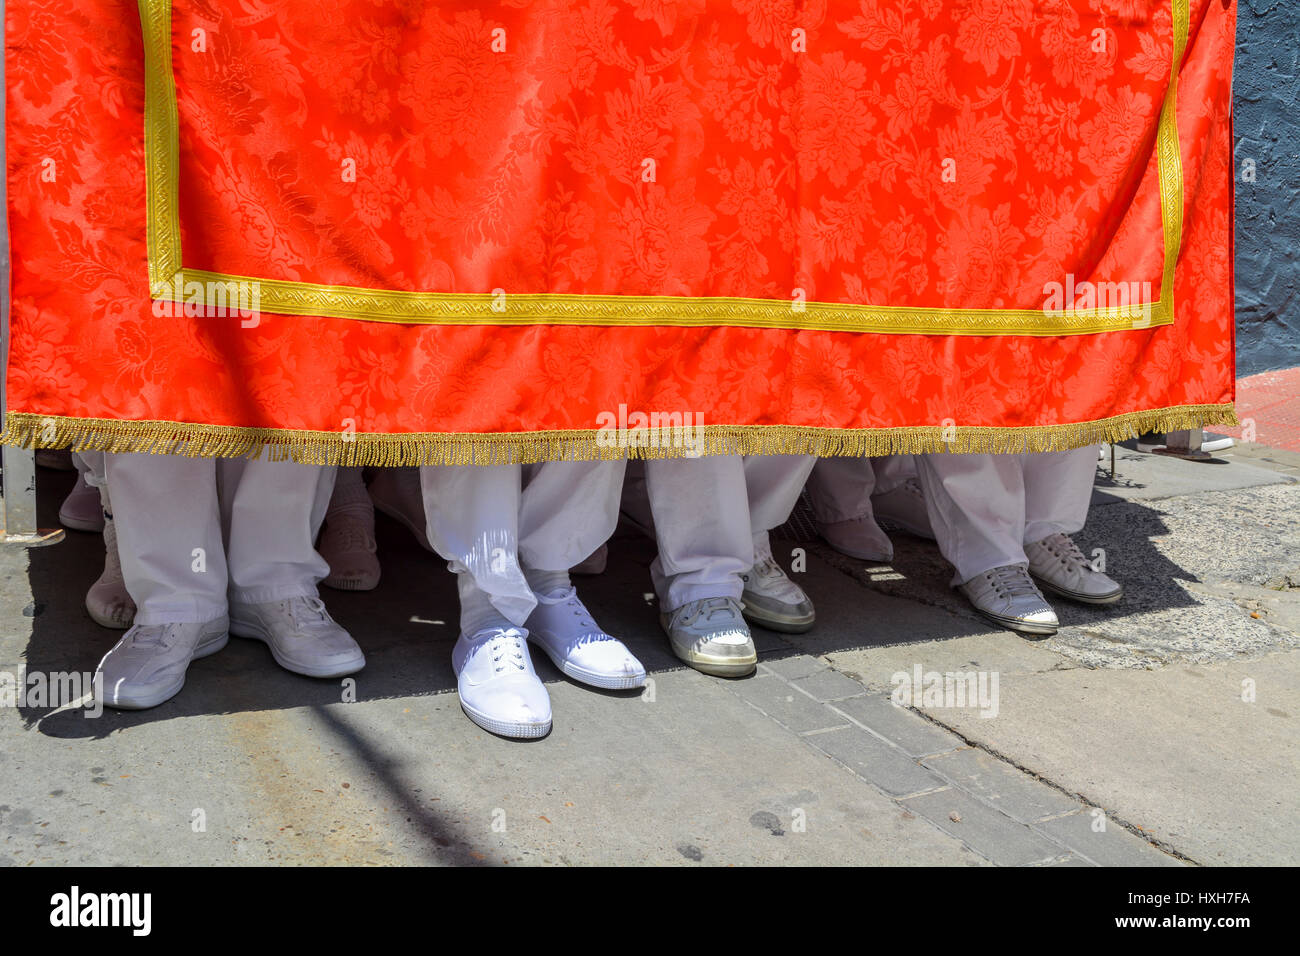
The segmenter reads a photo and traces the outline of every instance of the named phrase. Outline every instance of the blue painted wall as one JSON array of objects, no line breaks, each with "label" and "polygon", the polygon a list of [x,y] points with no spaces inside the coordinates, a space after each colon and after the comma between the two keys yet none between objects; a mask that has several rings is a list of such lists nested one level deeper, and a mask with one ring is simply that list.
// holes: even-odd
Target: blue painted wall
[{"label": "blue painted wall", "polygon": [[[1235,70],[1236,250],[1237,367],[1239,376],[1300,365],[1300,0],[1239,0]],[[1243,164],[1249,158],[1255,162],[1255,182],[1242,181]]]}]

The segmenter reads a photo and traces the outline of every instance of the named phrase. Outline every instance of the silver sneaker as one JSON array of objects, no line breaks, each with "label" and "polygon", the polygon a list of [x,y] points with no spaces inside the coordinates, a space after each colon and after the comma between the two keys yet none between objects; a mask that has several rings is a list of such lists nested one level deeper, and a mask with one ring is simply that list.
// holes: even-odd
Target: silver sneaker
[{"label": "silver sneaker", "polygon": [[213,654],[222,649],[228,642],[228,619],[224,617],[205,623],[179,623],[131,627],[99,663],[95,677],[102,681],[103,705],[119,709],[147,709],[158,705],[175,696],[184,686],[186,671],[191,661]]},{"label": "silver sneaker", "polygon": [[1025,565],[1016,564],[994,568],[960,585],[960,589],[982,615],[997,624],[1022,633],[1041,635],[1051,635],[1057,632],[1059,621],[1056,614],[1031,579]]},{"label": "silver sneaker", "polygon": [[926,507],[923,491],[918,480],[914,478],[910,478],[888,492],[875,496],[871,499],[873,514],[877,522],[898,527],[915,536],[931,540],[935,538]]},{"label": "silver sneaker", "polygon": [[815,611],[807,594],[786,575],[769,551],[755,554],[755,564],[750,570],[739,575],[745,584],[742,596],[744,617],[749,623],[786,633],[804,633],[811,629],[815,620]]},{"label": "silver sneaker", "polygon": [[709,598],[690,602],[670,612],[660,613],[660,620],[675,654],[693,668],[707,674],[729,677],[743,677],[756,670],[757,654],[752,637],[742,615],[740,603],[731,598]]},{"label": "silver sneaker", "polygon": [[334,621],[318,596],[301,596],[280,601],[258,604],[230,602],[230,633],[240,637],[261,640],[267,644],[274,659],[287,670],[307,676],[322,678],[342,677],[361,670],[366,663],[362,651],[346,630]]},{"label": "silver sneaker", "polygon": [[1082,603],[1102,605],[1118,602],[1123,596],[1123,587],[1104,573],[1095,570],[1068,534],[1058,533],[1024,547],[1025,553],[1029,560],[1029,572],[1045,590]]}]

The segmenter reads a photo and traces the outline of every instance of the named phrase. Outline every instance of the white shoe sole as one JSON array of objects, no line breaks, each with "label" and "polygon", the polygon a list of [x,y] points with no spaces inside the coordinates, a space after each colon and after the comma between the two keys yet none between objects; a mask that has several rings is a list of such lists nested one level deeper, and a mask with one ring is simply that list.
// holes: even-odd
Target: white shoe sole
[{"label": "white shoe sole", "polygon": [[795,617],[791,615],[783,615],[775,614],[764,609],[760,610],[752,608],[748,605],[744,605],[742,615],[748,623],[781,633],[800,634],[808,632],[815,625],[815,614],[804,617]]},{"label": "white shoe sole", "polygon": [[101,512],[96,520],[74,516],[60,509],[59,516],[60,524],[66,528],[83,532],[102,533],[104,529],[104,520]]},{"label": "white shoe sole", "polygon": [[[143,710],[155,707],[174,697],[183,689],[185,682],[185,674],[183,673],[175,683],[164,688],[141,694],[121,696],[109,701],[107,692],[102,703],[108,707],[121,710]],[[191,657],[189,663],[216,653],[227,646],[229,635],[226,631],[218,635],[213,635],[206,643],[200,641]]]},{"label": "white shoe sole", "polygon": [[735,678],[748,676],[756,670],[757,660],[756,648],[744,658],[718,658],[700,654],[691,650],[683,652],[672,640],[666,616],[661,614],[660,621],[662,629],[669,637],[670,646],[677,657],[695,670],[713,676]]},{"label": "white shoe sole", "polygon": [[331,664],[313,664],[294,661],[281,654],[273,642],[269,633],[263,626],[254,622],[237,621],[232,618],[230,626],[230,634],[238,637],[260,641],[267,645],[274,660],[283,668],[294,673],[315,678],[330,678],[341,677],[356,673],[363,669],[365,665],[364,655],[359,651],[353,661]]},{"label": "white shoe sole", "polygon": [[544,737],[552,730],[553,720],[548,720],[543,723],[504,721],[490,716],[467,705],[462,697],[460,703],[463,711],[470,720],[483,729],[500,736],[521,739],[534,739]]},{"label": "white shoe sole", "polygon": [[530,643],[544,651],[555,667],[567,676],[581,683],[601,689],[614,690],[623,690],[643,687],[647,676],[643,670],[640,675],[614,674],[606,674],[581,668],[556,654],[541,640],[532,640],[532,632],[529,633]]},{"label": "white shoe sole", "polygon": [[360,577],[327,576],[321,583],[334,590],[347,591],[369,591],[377,588],[379,581],[379,575]]},{"label": "white shoe sole", "polygon": [[1041,590],[1081,603],[1093,605],[1107,605],[1116,603],[1122,599],[1125,594],[1121,585],[1116,591],[1105,594],[1097,595],[1074,591],[1058,586],[1047,580],[1031,573],[1031,576]]},{"label": "white shoe sole", "polygon": [[981,615],[990,621],[1003,627],[1021,633],[1034,635],[1049,636],[1055,635],[1059,629],[1059,625],[1041,624],[1026,621],[1022,619],[1003,616],[980,608],[972,604],[973,608]]}]

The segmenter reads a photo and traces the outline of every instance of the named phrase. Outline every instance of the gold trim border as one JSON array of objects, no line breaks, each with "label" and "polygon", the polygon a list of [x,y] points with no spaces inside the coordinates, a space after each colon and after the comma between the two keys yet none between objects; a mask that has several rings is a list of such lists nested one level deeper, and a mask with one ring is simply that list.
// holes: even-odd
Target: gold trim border
[{"label": "gold trim border", "polygon": [[[576,461],[686,457],[685,448],[620,447],[603,444],[598,429],[495,433],[355,433],[270,429],[174,422],[88,419],[9,412],[0,444],[37,448],[67,448],[72,451],[175,454],[191,457],[255,457],[267,448],[269,458],[323,466],[399,466],[527,464],[556,460]],[[703,455],[782,454],[853,457],[933,453],[1013,453],[1054,451],[1131,438],[1148,431],[1163,432],[1207,426],[1239,424],[1232,403],[1188,405],[1131,412],[1094,421],[1027,427],[916,426],[881,429],[839,429],[792,426],[704,426]]]},{"label": "gold trim border", "polygon": [[1175,33],[1171,76],[1158,124],[1157,148],[1165,253],[1160,299],[1138,312],[1113,307],[1050,315],[1040,310],[932,309],[807,301],[799,311],[789,301],[751,298],[540,294],[426,293],[270,280],[183,268],[179,216],[179,125],[172,57],[172,0],[138,0],[145,51],[145,129],[150,289],[162,300],[177,302],[173,280],[202,283],[207,306],[221,306],[211,289],[212,283],[257,282],[262,313],[308,315],[409,324],[481,325],[714,326],[910,334],[1055,336],[1150,328],[1174,323],[1173,280],[1181,242],[1183,185],[1175,111],[1178,72],[1189,34],[1190,0],[1170,0]]}]

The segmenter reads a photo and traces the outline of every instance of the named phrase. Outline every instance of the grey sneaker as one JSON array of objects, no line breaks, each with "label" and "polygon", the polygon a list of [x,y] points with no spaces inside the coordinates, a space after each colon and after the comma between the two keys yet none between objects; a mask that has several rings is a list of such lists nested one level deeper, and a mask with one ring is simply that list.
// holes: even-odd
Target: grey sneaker
[{"label": "grey sneaker", "polygon": [[1031,579],[1025,565],[1017,564],[994,568],[960,585],[960,589],[968,598],[977,611],[993,622],[1013,630],[1028,634],[1051,635],[1057,632],[1059,621],[1056,614]]},{"label": "grey sneaker", "polygon": [[301,596],[285,600],[260,604],[230,602],[230,633],[240,637],[261,640],[267,644],[275,661],[286,669],[307,676],[322,678],[340,677],[360,671],[366,663],[362,651],[346,630],[334,621],[318,596]]},{"label": "grey sneaker", "polygon": [[1029,572],[1045,590],[1082,603],[1102,605],[1118,602],[1123,596],[1123,587],[1104,573],[1094,570],[1082,552],[1068,535],[1056,533],[1038,542],[1026,545],[1024,549],[1029,561]]},{"label": "grey sneaker", "polygon": [[909,478],[904,482],[888,492],[872,497],[872,508],[875,519],[879,522],[898,527],[917,537],[934,540],[935,536],[930,522],[922,489],[917,479]]},{"label": "grey sneaker", "polygon": [[755,554],[755,564],[750,570],[740,575],[744,585],[742,600],[745,619],[751,623],[784,633],[803,633],[811,629],[815,620],[815,611],[806,593],[788,577],[772,556],[770,551]]},{"label": "grey sneaker", "polygon": [[660,615],[660,622],[668,636],[674,653],[690,666],[706,674],[729,677],[743,677],[756,670],[757,654],[752,637],[742,615],[740,604],[734,599],[721,597],[697,600]]},{"label": "grey sneaker", "polygon": [[131,627],[99,663],[96,675],[102,682],[103,705],[119,709],[146,709],[159,705],[177,694],[184,686],[186,670],[191,661],[218,652],[228,643],[228,619],[223,617],[206,623],[179,623]]}]

